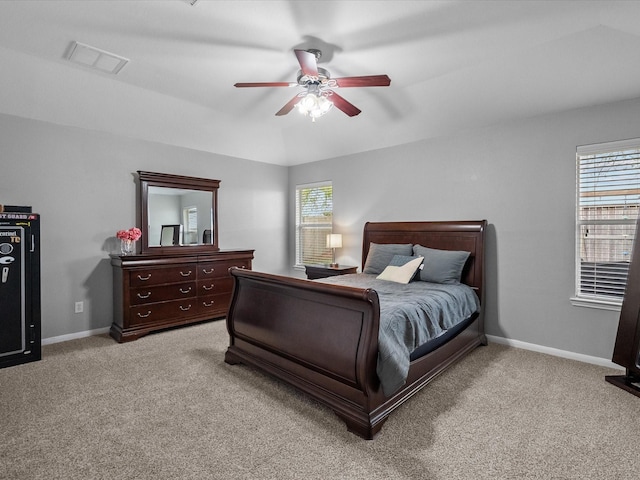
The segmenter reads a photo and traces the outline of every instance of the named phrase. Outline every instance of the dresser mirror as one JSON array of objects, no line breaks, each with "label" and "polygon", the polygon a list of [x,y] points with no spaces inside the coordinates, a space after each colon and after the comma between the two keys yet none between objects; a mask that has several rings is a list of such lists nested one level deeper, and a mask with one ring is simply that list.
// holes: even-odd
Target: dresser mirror
[{"label": "dresser mirror", "polygon": [[142,171],[138,171],[139,209],[139,224],[142,232],[141,241],[141,254],[176,254],[218,250],[217,207],[217,193],[220,181],[216,180]]}]

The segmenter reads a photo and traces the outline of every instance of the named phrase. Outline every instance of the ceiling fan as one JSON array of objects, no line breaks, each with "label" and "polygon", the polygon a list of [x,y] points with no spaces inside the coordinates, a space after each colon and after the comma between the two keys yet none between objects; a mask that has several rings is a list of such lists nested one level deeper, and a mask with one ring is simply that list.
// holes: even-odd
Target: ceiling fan
[{"label": "ceiling fan", "polygon": [[303,90],[294,97],[277,112],[275,116],[282,116],[288,114],[296,105],[300,112],[311,117],[312,121],[328,112],[334,105],[350,117],[360,114],[361,110],[333,91],[332,88],[389,86],[391,81],[387,75],[358,76],[354,77],[331,78],[329,73],[326,69],[318,67],[317,63],[322,54],[320,50],[315,49],[303,50],[296,49],[294,51],[301,68],[298,73],[296,82],[274,82],[236,83],[234,87],[303,87]]}]

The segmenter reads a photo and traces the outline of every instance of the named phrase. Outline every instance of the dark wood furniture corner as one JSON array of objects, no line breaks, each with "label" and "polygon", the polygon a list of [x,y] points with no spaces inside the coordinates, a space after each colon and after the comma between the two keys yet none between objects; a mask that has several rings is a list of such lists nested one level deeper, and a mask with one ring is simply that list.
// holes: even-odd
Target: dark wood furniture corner
[{"label": "dark wood furniture corner", "polygon": [[345,266],[341,265],[337,267],[332,267],[328,265],[305,265],[305,271],[308,279],[312,280],[334,276],[340,275],[357,273],[357,266]]},{"label": "dark wood furniture corner", "polygon": [[612,375],[604,377],[606,381],[640,398],[640,271],[640,221],[636,227],[636,234],[629,268],[626,288],[622,305],[612,359],[613,362],[625,368],[625,375]]},{"label": "dark wood furniture corner", "polygon": [[228,270],[232,267],[250,270],[252,266],[253,250],[219,251],[206,254],[202,253],[190,255],[148,255],[112,256],[114,303],[114,319],[109,334],[119,342],[130,341],[157,330],[225,317],[229,307],[233,286],[233,280]]}]

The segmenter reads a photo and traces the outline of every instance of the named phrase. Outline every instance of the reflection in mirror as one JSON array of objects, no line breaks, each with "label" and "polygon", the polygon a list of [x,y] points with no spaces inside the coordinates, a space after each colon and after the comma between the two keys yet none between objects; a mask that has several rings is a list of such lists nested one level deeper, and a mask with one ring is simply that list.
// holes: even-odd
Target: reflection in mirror
[{"label": "reflection in mirror", "polygon": [[[173,188],[150,186],[148,190],[148,216],[149,246],[192,245],[203,243],[212,244],[211,236],[207,242],[202,241],[205,237],[204,232],[213,228],[212,198],[212,192]],[[170,227],[169,236],[165,238],[164,227]]]},{"label": "reflection in mirror", "polygon": [[160,245],[165,246],[180,245],[181,229],[181,225],[163,225],[161,230]]}]

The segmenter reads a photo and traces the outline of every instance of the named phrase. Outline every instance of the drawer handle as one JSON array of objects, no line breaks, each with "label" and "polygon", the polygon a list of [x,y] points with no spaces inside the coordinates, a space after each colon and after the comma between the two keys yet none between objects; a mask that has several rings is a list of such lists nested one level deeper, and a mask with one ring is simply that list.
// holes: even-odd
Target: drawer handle
[{"label": "drawer handle", "polygon": [[151,277],[151,273],[150,273],[145,276],[147,277],[142,277],[139,273],[137,276],[139,280],[144,281],[149,280]]},{"label": "drawer handle", "polygon": [[150,291],[145,295],[144,295],[140,293],[137,294],[138,298],[143,299],[145,299],[149,298],[152,294],[152,292]]},{"label": "drawer handle", "polygon": [[137,315],[141,318],[146,318],[150,316],[151,315],[151,311],[149,311],[145,314],[142,314],[138,312]]},{"label": "drawer handle", "polygon": [[190,292],[192,288],[190,286],[189,288],[185,290],[181,288],[180,287],[180,292],[184,294],[186,294]]},{"label": "drawer handle", "polygon": [[182,305],[179,306],[182,311],[186,311],[190,310],[191,306],[191,305],[190,303],[187,307],[183,307]]},{"label": "drawer handle", "polygon": [[215,267],[214,269],[213,267],[209,270],[204,269],[202,270],[204,274],[210,274],[214,272],[215,271]]},{"label": "drawer handle", "polygon": [[213,306],[215,302],[213,301],[209,302],[203,302],[203,306],[208,307],[209,307]]},{"label": "drawer handle", "polygon": [[211,286],[203,285],[203,289],[209,291],[213,289],[215,285],[213,284],[209,285]]},{"label": "drawer handle", "polygon": [[180,270],[180,275],[184,277],[187,277],[191,275],[192,271],[191,270],[185,273],[181,271]]}]

